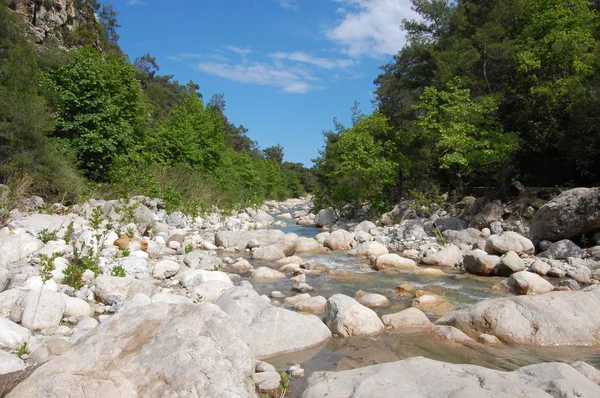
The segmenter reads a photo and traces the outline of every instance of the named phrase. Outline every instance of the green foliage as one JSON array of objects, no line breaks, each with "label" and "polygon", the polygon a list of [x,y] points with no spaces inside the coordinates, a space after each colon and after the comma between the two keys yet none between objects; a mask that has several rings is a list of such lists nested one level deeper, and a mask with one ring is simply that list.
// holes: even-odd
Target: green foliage
[{"label": "green foliage", "polygon": [[116,266],[111,269],[111,276],[116,277],[122,277],[122,278],[126,277],[126,271],[124,267],[120,264],[117,264]]},{"label": "green foliage", "polygon": [[63,240],[64,239],[67,245],[68,244],[69,244],[71,240],[71,236],[74,232],[74,223],[72,220],[68,225],[65,231]]},{"label": "green foliage", "polygon": [[40,276],[43,282],[44,283],[48,281],[53,278],[52,270],[53,271],[55,270],[54,261],[56,258],[60,257],[60,253],[54,253],[50,256],[46,255],[42,255],[40,261],[40,265],[41,269],[40,272]]},{"label": "green foliage", "polygon": [[171,187],[167,187],[163,194],[163,199],[165,203],[165,207],[168,212],[171,212],[176,209],[181,205],[182,199],[180,193]]},{"label": "green foliage", "polygon": [[56,231],[50,231],[46,228],[45,228],[38,232],[38,234],[37,238],[43,242],[43,243],[47,243],[52,240],[57,240],[57,236]]},{"label": "green foliage", "polygon": [[184,246],[184,251],[186,255],[194,250],[194,245],[191,243],[189,243]]},{"label": "green foliage", "polygon": [[23,355],[27,354],[28,350],[28,343],[26,342],[24,342],[20,347],[17,352],[17,356],[20,358],[24,356]]},{"label": "green foliage", "polygon": [[78,290],[82,288],[84,284],[82,277],[83,273],[79,267],[74,263],[70,263],[63,272],[64,276],[62,283],[72,287],[73,289]]},{"label": "green foliage", "polygon": [[195,296],[193,302],[196,303],[196,304],[201,302],[203,298],[203,296],[199,294],[195,294],[197,295]]},{"label": "green foliage", "polygon": [[95,230],[99,230],[101,227],[104,220],[104,215],[103,210],[101,206],[98,206],[93,208],[91,215],[88,221],[91,228]]}]

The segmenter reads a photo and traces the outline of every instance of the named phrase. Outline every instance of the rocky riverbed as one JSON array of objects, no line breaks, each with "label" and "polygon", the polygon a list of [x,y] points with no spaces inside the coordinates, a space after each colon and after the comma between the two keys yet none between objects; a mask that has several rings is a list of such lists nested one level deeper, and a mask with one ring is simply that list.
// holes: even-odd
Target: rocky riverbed
[{"label": "rocky riverbed", "polygon": [[216,210],[195,216],[165,212],[160,201],[139,196],[126,201],[92,201],[69,208],[33,197],[12,212],[0,234],[0,397],[123,397],[152,396],[229,397],[278,396],[284,388],[289,396],[320,397],[463,396],[600,396],[600,214],[600,188],[576,188],[550,199],[519,190],[504,201],[471,197],[434,211],[403,202],[374,222],[345,219],[329,208],[313,212],[308,198],[266,203],[259,208],[246,208],[226,214]]}]

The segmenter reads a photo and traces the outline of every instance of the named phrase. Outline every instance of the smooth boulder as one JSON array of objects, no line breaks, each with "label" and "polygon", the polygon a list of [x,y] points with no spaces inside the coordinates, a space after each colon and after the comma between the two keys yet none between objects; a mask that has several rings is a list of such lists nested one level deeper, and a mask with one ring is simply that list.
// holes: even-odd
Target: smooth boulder
[{"label": "smooth boulder", "polygon": [[348,296],[341,294],[335,294],[327,300],[325,311],[325,317],[324,322],[332,332],[342,337],[357,336],[372,336],[381,334],[384,329],[384,325],[375,312],[364,306],[354,299]]},{"label": "smooth boulder", "polygon": [[254,372],[255,359],[247,346],[235,331],[232,319],[216,306],[211,304],[176,304],[155,303],[125,310],[102,323],[61,356],[43,365],[11,392],[8,397],[77,397],[98,398],[103,397],[120,398],[157,396],[255,397],[254,388],[251,378]]},{"label": "smooth boulder", "polygon": [[509,231],[496,235],[490,236],[486,242],[485,247],[485,251],[490,254],[504,254],[510,251],[520,254],[533,255],[535,251],[533,243],[525,237],[515,232]]}]

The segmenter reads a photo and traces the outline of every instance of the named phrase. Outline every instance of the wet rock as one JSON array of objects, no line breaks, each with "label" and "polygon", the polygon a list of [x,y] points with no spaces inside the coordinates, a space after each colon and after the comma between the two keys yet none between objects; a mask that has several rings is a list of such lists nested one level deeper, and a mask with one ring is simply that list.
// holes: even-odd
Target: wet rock
[{"label": "wet rock", "polygon": [[433,277],[444,277],[449,275],[440,269],[436,268],[422,268],[415,270],[415,275]]},{"label": "wet rock", "polygon": [[260,281],[271,281],[285,279],[286,275],[276,270],[266,267],[260,267],[253,270],[252,273],[252,279]]},{"label": "wet rock", "polygon": [[339,372],[316,372],[308,378],[308,387],[302,397],[307,398],[340,397],[418,397],[543,397],[553,396],[557,397],[576,396],[599,396],[600,387],[567,364],[555,363],[547,363],[527,366],[512,372],[504,372],[471,365],[463,365],[451,364],[420,357],[414,357],[405,360]]},{"label": "wet rock", "polygon": [[474,341],[468,336],[461,331],[451,326],[439,325],[433,327],[432,332],[435,336],[443,340],[456,341],[454,342],[469,343]]},{"label": "wet rock", "polygon": [[335,294],[327,300],[325,317],[324,322],[332,332],[342,337],[379,335],[383,332],[384,326],[377,314],[368,308],[362,305],[353,298],[340,294]]},{"label": "wet rock", "polygon": [[570,239],[600,229],[600,188],[575,188],[561,193],[559,196],[548,202],[535,213],[530,226],[530,238],[536,243],[544,240],[557,241],[563,239]]},{"label": "wet rock", "polygon": [[457,265],[461,263],[463,258],[463,254],[457,246],[453,245],[448,245],[439,251],[429,256],[422,258],[421,263],[426,265],[433,266],[452,267]]},{"label": "wet rock", "polygon": [[485,251],[491,254],[504,254],[510,251],[513,251],[518,254],[534,255],[535,249],[533,244],[530,240],[512,231],[508,231],[498,235],[493,235],[488,238],[485,247]]},{"label": "wet rock", "polygon": [[485,252],[477,249],[466,254],[463,259],[463,264],[466,271],[471,274],[486,276],[496,274],[501,261],[500,257],[493,255],[489,255]]},{"label": "wet rock", "polygon": [[247,346],[234,330],[232,319],[212,304],[172,304],[155,303],[125,310],[104,322],[60,357],[43,365],[30,377],[16,387],[10,395],[17,397],[55,396],[120,397],[143,396],[187,396],[192,391],[199,396],[222,397],[255,397],[254,387],[250,379],[254,371],[254,358]]},{"label": "wet rock", "polygon": [[388,268],[392,268],[414,272],[418,270],[418,267],[415,261],[405,258],[393,253],[391,254],[385,254],[378,257],[375,262],[374,268],[377,270],[382,270]]},{"label": "wet rock", "polygon": [[235,328],[243,339],[248,345],[257,358],[262,359],[293,352],[299,351],[322,344],[331,337],[331,333],[318,317],[275,307],[263,298],[246,283],[241,286],[234,287],[223,294],[216,302],[234,321]]},{"label": "wet rock", "polygon": [[361,304],[367,307],[380,307],[387,306],[391,303],[386,297],[380,294],[371,293],[363,295],[357,297],[357,301]]},{"label": "wet rock", "polygon": [[597,304],[600,297],[600,292],[586,291],[578,292],[550,292],[545,294],[533,296],[519,296],[485,300],[474,305],[468,309],[451,313],[438,320],[437,323],[454,326],[469,335],[474,336],[484,333],[494,335],[504,342],[509,343],[538,345],[542,346],[557,345],[597,345],[600,338],[600,308]]},{"label": "wet rock", "polygon": [[451,312],[454,310],[454,306],[444,298],[435,294],[421,290],[418,290],[415,295],[415,299],[413,301],[412,306],[421,310],[425,312],[428,312],[436,316],[442,316]]},{"label": "wet rock", "polygon": [[387,328],[397,329],[408,328],[431,328],[433,325],[427,316],[420,310],[413,307],[414,308],[409,308],[399,312],[391,314],[383,315],[382,320],[384,324]]},{"label": "wet rock", "polygon": [[332,250],[347,250],[351,249],[351,242],[353,241],[354,235],[347,231],[341,229],[334,231],[326,238],[324,242],[324,246]]}]

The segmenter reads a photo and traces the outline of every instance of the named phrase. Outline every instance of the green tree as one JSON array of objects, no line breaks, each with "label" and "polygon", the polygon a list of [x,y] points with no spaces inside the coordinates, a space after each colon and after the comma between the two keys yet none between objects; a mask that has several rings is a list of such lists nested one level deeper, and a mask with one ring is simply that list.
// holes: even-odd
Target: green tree
[{"label": "green tree", "polygon": [[265,157],[270,160],[273,160],[280,165],[281,165],[283,161],[284,153],[283,147],[279,144],[277,144],[277,145],[266,148],[263,151]]}]

